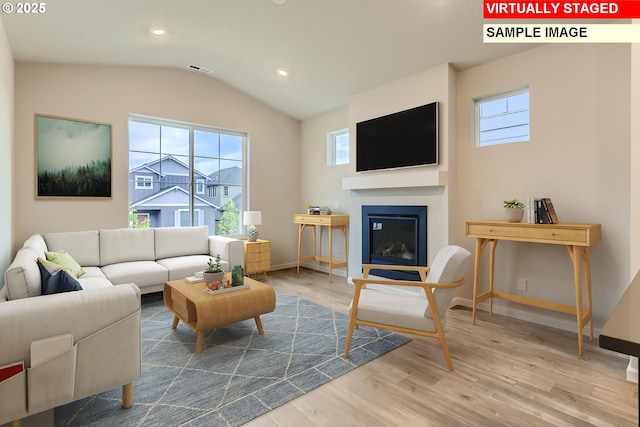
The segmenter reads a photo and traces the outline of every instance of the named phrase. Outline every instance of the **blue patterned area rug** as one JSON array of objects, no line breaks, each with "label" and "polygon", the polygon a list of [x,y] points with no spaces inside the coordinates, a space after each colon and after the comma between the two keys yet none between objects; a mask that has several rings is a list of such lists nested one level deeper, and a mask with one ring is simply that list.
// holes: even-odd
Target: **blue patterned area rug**
[{"label": "blue patterned area rug", "polygon": [[349,359],[343,357],[348,321],[346,315],[282,291],[276,291],[276,310],[261,317],[265,333],[259,336],[254,319],[211,330],[207,333],[202,354],[195,355],[196,334],[181,323],[175,331],[171,330],[173,315],[163,304],[161,294],[142,297],[142,376],[134,385],[134,405],[128,409],[121,409],[121,387],[55,409],[55,426],[239,426],[324,384],[410,341],[410,339],[392,332],[364,327],[355,330]]}]

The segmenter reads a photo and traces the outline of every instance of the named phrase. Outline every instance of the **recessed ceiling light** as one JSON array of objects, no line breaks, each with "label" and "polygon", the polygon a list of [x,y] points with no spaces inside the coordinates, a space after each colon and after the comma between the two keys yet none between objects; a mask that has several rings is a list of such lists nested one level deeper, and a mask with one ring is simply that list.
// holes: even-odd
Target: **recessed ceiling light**
[{"label": "recessed ceiling light", "polygon": [[276,71],[279,76],[282,77],[287,77],[288,75],[288,71],[286,69],[282,68],[278,68]]},{"label": "recessed ceiling light", "polygon": [[163,28],[153,28],[151,31],[152,34],[159,37],[162,36],[163,36],[166,34],[166,30]]},{"label": "recessed ceiling light", "polygon": [[276,4],[279,4],[280,5],[285,3],[287,1],[285,0],[274,0],[272,1]]}]

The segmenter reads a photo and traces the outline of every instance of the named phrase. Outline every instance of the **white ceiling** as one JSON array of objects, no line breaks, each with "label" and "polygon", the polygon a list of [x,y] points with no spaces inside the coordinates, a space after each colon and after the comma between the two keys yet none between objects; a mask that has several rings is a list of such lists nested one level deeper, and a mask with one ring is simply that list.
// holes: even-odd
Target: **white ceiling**
[{"label": "white ceiling", "polygon": [[[213,71],[210,75],[300,120],[346,106],[349,96],[444,63],[450,63],[460,70],[532,47],[532,45],[500,44],[482,44],[482,0],[288,0],[282,5],[266,0],[51,0],[45,2],[46,10],[43,14],[0,14],[16,61],[89,64],[139,65],[187,68],[190,63]],[[160,26],[169,32],[162,39],[151,35],[150,28]],[[278,67],[286,68],[290,74],[285,80],[275,73]]]}]

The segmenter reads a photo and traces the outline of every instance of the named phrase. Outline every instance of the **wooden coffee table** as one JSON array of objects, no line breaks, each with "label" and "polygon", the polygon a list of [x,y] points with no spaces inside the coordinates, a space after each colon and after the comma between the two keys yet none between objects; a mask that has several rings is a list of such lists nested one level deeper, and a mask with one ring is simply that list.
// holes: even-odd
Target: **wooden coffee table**
[{"label": "wooden coffee table", "polygon": [[163,296],[165,306],[175,314],[172,329],[176,329],[180,320],[197,334],[196,349],[194,353],[198,354],[202,352],[205,332],[210,329],[253,318],[260,334],[264,333],[259,315],[271,312],[275,309],[275,293],[272,287],[247,277],[243,281],[250,288],[235,291],[211,295],[205,291],[205,282],[190,283],[183,279],[165,282]]}]

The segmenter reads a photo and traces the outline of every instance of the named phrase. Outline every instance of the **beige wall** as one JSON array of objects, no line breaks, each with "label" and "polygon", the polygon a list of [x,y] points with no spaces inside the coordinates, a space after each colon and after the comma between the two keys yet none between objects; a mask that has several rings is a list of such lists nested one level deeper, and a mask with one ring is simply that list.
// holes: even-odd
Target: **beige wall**
[{"label": "beige wall", "polygon": [[[296,232],[290,220],[299,207],[298,167],[300,140],[300,122],[215,79],[185,70],[157,68],[19,63],[16,67],[15,138],[15,246],[19,244],[32,233],[39,232],[121,227],[127,227],[128,189],[127,185],[128,155],[127,119],[129,113],[134,113],[249,132],[250,146],[250,209],[263,211],[263,223],[259,228],[261,238],[272,239],[273,265],[294,260]],[[67,200],[35,199],[34,144],[34,117],[36,113],[46,114],[111,123],[113,127],[113,155],[112,200]]]},{"label": "beige wall", "polygon": [[[640,120],[635,119],[631,121],[631,168],[630,191],[630,214],[632,219],[630,225],[630,244],[631,248],[630,263],[630,279],[633,278],[640,268],[640,221],[633,221],[640,215]],[[640,44],[632,44],[631,49],[632,55],[631,74],[632,78],[630,95],[631,101],[631,117],[635,118],[640,117]],[[640,20],[633,20],[636,25],[640,24]]]},{"label": "beige wall", "polygon": [[0,246],[0,271],[4,272],[9,265],[13,254],[12,248],[13,244],[13,203],[12,199],[13,171],[12,161],[13,151],[12,147],[14,123],[14,61],[6,37],[2,20],[0,20],[0,207]]},{"label": "beige wall", "polygon": [[[628,283],[630,259],[630,201],[630,45],[579,45],[547,45],[459,73],[457,88],[458,105],[457,124],[460,191],[456,195],[458,207],[451,219],[462,226],[466,220],[500,218],[503,199],[551,196],[562,222],[602,223],[603,241],[592,248],[593,296],[595,327],[601,327]],[[517,279],[522,278],[528,280],[528,291],[523,295],[568,304],[575,302],[570,261],[565,247],[511,242],[501,242],[497,248],[496,289],[516,292]],[[531,141],[479,149],[474,147],[472,140],[471,115],[473,98],[514,88],[528,83],[531,93]],[[576,331],[575,320],[570,316],[539,310],[528,310],[516,304],[499,304],[496,311]],[[469,283],[464,289],[464,296],[471,298],[472,287]],[[473,241],[460,242],[473,250]]]},{"label": "beige wall", "polygon": [[[514,197],[547,196],[552,198],[562,221],[602,223],[604,240],[592,248],[594,317],[596,329],[601,327],[626,287],[630,272],[631,172],[629,159],[631,150],[631,50],[629,45],[546,45],[456,74],[444,65],[351,97],[347,116],[335,113],[303,122],[302,163],[314,173],[301,177],[304,188],[301,199],[331,201],[345,195],[333,183],[340,177],[356,176],[353,163],[348,170],[324,168],[324,135],[346,119],[351,130],[351,145],[355,144],[354,126],[357,121],[435,99],[441,101],[441,112],[448,112],[451,119],[440,119],[445,132],[442,141],[445,151],[441,168],[449,172],[447,191],[436,188],[420,192],[396,190],[350,192],[350,273],[357,276],[360,254],[359,208],[364,202],[373,204],[399,200],[400,204],[425,203],[430,206],[430,230],[436,227],[442,238],[430,243],[431,257],[437,244],[455,243],[474,251],[474,242],[464,236],[464,225],[467,220],[502,218],[502,199]],[[497,250],[496,287],[516,292],[517,278],[528,280],[526,296],[573,304],[575,300],[570,260],[565,247],[501,242]],[[531,88],[531,142],[480,149],[474,148],[472,138],[472,98],[526,85]],[[571,316],[497,301],[496,312],[575,331],[575,319]],[[466,284],[459,293],[460,301],[470,301],[472,293],[472,266],[468,268]],[[445,219],[431,214],[445,211]],[[485,253],[483,269],[487,272],[487,257]],[[441,228],[448,223],[448,233]]]},{"label": "beige wall", "polygon": [[[302,138],[300,167],[300,205],[297,212],[304,212],[308,204],[314,205],[327,206],[335,213],[342,214],[349,214],[350,199],[348,191],[342,189],[342,179],[347,173],[348,165],[331,166],[327,165],[327,133],[348,128],[348,112],[346,108],[335,111],[302,122]],[[318,228],[317,242],[318,255],[329,256],[328,231]],[[344,259],[342,233],[334,230],[333,240],[334,244],[334,255],[340,259]],[[310,230],[305,230],[302,240],[302,248],[303,254],[311,254],[312,248],[312,234]],[[325,263],[321,263],[316,266],[322,270],[328,271]],[[346,275],[344,269],[334,270],[334,274]]]}]

